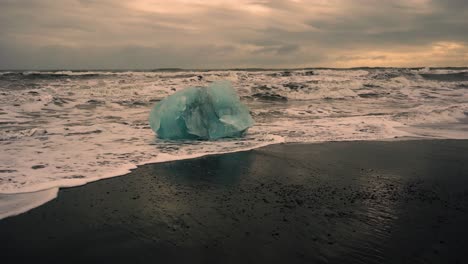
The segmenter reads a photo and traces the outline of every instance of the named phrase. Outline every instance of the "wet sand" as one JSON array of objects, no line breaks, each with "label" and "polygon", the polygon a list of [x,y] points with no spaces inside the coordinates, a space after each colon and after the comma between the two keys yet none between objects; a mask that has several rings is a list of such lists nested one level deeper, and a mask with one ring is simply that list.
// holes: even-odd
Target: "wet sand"
[{"label": "wet sand", "polygon": [[468,263],[468,140],[426,140],[422,141],[377,142],[337,142],[318,144],[281,144],[246,152],[203,157],[191,160],[145,165],[124,176],[96,182],[79,187],[61,190],[57,199],[21,215],[0,220],[0,243],[2,263],[39,262],[48,261],[66,263],[325,263]]}]

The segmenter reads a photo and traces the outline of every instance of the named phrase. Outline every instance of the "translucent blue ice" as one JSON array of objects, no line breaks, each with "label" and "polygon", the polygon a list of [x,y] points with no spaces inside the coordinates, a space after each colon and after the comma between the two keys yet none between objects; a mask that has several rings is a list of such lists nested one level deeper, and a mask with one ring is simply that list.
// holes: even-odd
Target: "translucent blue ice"
[{"label": "translucent blue ice", "polygon": [[245,131],[253,125],[253,120],[247,107],[240,102],[239,98],[229,82],[225,81],[216,82],[207,87],[190,87],[175,93],[156,104],[150,113],[149,122],[152,129],[160,138],[167,139],[215,139],[227,137],[237,137],[242,136]]}]

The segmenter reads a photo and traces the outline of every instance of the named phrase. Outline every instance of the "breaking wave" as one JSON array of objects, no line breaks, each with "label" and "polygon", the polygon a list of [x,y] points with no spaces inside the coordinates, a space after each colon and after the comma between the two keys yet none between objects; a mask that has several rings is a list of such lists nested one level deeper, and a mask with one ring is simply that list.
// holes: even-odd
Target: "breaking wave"
[{"label": "breaking wave", "polygon": [[[0,194],[1,217],[24,211],[55,197],[57,188],[80,185],[92,181],[124,174],[141,164],[197,157],[205,155],[247,150],[281,142],[315,142],[349,140],[387,140],[397,138],[468,138],[468,92],[467,69],[394,69],[390,68],[376,69],[363,68],[357,69],[247,70],[192,71],[176,70],[136,71],[56,71],[0,72]],[[250,110],[256,124],[243,139],[226,139],[214,141],[165,141],[156,139],[147,122],[152,105],[169,95],[187,86],[205,86],[217,80],[229,80]],[[41,194],[13,196],[19,193],[38,192],[44,195],[38,198]],[[18,208],[12,208],[14,196],[19,199]]]}]

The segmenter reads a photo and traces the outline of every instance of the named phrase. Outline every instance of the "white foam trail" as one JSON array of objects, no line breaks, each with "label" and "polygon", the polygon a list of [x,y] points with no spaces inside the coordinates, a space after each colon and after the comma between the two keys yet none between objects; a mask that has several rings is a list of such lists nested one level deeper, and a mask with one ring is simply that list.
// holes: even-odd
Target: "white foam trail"
[{"label": "white foam trail", "polygon": [[[32,193],[39,192],[45,189],[73,187],[83,185],[90,182],[109,178],[124,175],[130,172],[138,166],[154,163],[158,163],[181,160],[191,159],[211,155],[223,154],[237,152],[242,152],[274,144],[285,143],[284,138],[280,136],[271,135],[258,144],[247,146],[242,146],[235,148],[228,148],[218,151],[212,151],[181,155],[175,155],[164,153],[159,153],[156,157],[136,163],[127,163],[115,168],[104,171],[98,175],[80,178],[58,179],[58,180],[42,182],[28,186],[18,188],[2,190],[1,195],[25,193]],[[2,208],[1,204],[0,208]]]},{"label": "white foam trail", "polygon": [[58,188],[52,188],[36,192],[15,194],[0,194],[0,220],[4,218],[21,214],[39,206],[57,197]]},{"label": "white foam trail", "polygon": [[41,205],[57,197],[57,195],[59,188],[73,187],[83,185],[91,182],[123,175],[129,173],[138,166],[154,163],[158,163],[181,160],[197,158],[209,155],[214,155],[246,151],[256,148],[263,147],[269,145],[283,143],[284,139],[278,136],[271,136],[269,140],[265,140],[263,143],[253,146],[240,148],[233,150],[227,150],[219,152],[190,154],[183,156],[167,154],[161,154],[157,157],[138,164],[129,164],[95,177],[91,177],[80,179],[74,179],[60,180],[33,185],[28,188],[20,189],[20,192],[16,191],[13,193],[0,193],[0,220],[4,218],[21,214]]}]

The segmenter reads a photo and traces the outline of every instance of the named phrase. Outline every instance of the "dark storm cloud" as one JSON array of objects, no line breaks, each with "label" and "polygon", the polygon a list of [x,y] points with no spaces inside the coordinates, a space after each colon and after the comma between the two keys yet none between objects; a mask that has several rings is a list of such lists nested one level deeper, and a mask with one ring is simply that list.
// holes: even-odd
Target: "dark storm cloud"
[{"label": "dark storm cloud", "polygon": [[107,0],[0,0],[0,69],[23,68],[37,69],[64,68],[147,68],[170,67],[200,68],[259,67],[352,66],[381,66],[448,65],[458,66],[467,65],[468,21],[468,1],[456,0],[445,1],[439,0],[397,0],[393,1],[359,0],[354,1],[336,0],[327,1],[259,0],[255,1],[243,0],[232,1],[226,0],[161,1],[139,0],[126,2]]}]

